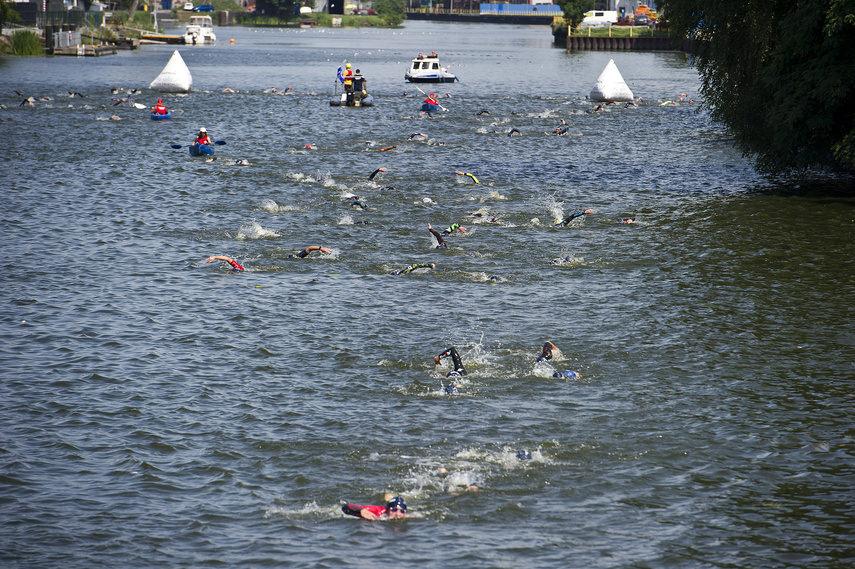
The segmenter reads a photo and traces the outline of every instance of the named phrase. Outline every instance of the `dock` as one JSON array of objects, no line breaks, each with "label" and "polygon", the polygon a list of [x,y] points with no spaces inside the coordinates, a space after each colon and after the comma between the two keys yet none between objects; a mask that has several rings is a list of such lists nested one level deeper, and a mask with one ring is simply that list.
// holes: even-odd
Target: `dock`
[{"label": "dock", "polygon": [[140,38],[140,43],[145,44],[185,44],[184,36],[176,36],[143,32]]},{"label": "dock", "polygon": [[113,55],[117,54],[117,48],[114,46],[99,46],[80,44],[71,46],[59,47],[55,47],[49,52],[53,55],[68,56],[79,56],[96,57],[108,55]]}]

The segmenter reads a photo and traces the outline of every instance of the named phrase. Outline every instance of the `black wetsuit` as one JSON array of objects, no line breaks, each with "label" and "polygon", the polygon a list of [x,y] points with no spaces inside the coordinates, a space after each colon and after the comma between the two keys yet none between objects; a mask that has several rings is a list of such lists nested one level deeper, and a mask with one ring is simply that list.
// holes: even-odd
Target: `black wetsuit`
[{"label": "black wetsuit", "polygon": [[546,361],[552,359],[553,355],[552,354],[553,345],[549,342],[546,342],[543,347],[541,355],[537,359],[537,361]]},{"label": "black wetsuit", "polygon": [[431,228],[429,230],[434,236],[437,240],[438,244],[435,248],[447,248],[447,246],[442,236],[442,235],[435,230]]},{"label": "black wetsuit", "polygon": [[396,275],[407,274],[417,269],[422,268],[432,268],[432,264],[428,263],[416,263],[409,265],[403,269],[391,272],[392,275]]},{"label": "black wetsuit", "polygon": [[569,222],[578,217],[585,215],[585,213],[583,212],[579,212],[570,215],[560,222],[555,224],[555,227],[561,227],[566,226]]},{"label": "black wetsuit", "polygon": [[436,356],[440,359],[451,357],[453,362],[454,370],[447,373],[446,376],[458,375],[463,376],[467,374],[460,357],[458,353],[454,347],[450,347],[438,356]]}]

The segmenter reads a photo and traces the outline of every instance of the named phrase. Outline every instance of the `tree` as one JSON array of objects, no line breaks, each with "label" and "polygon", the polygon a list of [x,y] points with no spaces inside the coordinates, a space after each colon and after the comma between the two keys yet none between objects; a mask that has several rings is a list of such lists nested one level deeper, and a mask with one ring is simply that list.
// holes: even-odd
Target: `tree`
[{"label": "tree", "polygon": [[377,14],[382,17],[387,24],[394,25],[399,25],[403,22],[406,9],[406,0],[374,0],[372,5]]},{"label": "tree", "polygon": [[703,105],[711,111],[712,118],[724,124],[735,137],[744,154],[755,157],[760,170],[765,172],[800,171],[816,168],[855,172],[855,0],[769,0],[765,2],[746,2],[742,0],[660,0],[659,6],[667,16],[673,40],[692,38],[694,61],[702,81]]},{"label": "tree", "polygon": [[561,7],[564,14],[564,18],[567,22],[569,29],[575,29],[581,22],[584,18],[584,13],[594,8],[594,0],[557,0],[557,4]]},{"label": "tree", "polygon": [[9,5],[6,0],[0,0],[0,28],[4,28],[7,23],[20,20],[20,15],[13,9]]}]

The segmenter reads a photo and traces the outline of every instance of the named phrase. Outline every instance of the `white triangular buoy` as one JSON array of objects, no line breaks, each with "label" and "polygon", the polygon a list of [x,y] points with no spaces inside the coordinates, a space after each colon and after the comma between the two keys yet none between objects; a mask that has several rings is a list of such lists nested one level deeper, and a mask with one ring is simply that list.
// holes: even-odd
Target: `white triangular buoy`
[{"label": "white triangular buoy", "polygon": [[607,65],[598,78],[595,86],[590,94],[590,98],[595,101],[633,101],[633,94],[626,84],[613,60],[610,59]]},{"label": "white triangular buoy", "polygon": [[151,83],[149,88],[156,91],[172,93],[185,93],[190,91],[192,87],[192,77],[189,70],[179,52],[175,50],[172,56],[162,71]]}]

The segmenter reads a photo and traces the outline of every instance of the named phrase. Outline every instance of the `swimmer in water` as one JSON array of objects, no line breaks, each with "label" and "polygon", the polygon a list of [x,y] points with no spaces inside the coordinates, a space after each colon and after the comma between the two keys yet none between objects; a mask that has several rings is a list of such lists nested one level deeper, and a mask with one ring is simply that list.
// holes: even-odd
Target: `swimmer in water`
[{"label": "swimmer in water", "polygon": [[568,134],[568,127],[564,126],[559,126],[561,127],[556,127],[556,128],[553,132],[558,135],[560,136]]},{"label": "swimmer in water", "polygon": [[582,212],[573,213],[560,222],[553,225],[556,227],[562,227],[566,226],[569,222],[578,217],[589,214],[595,213],[595,210],[589,209]]},{"label": "swimmer in water", "polygon": [[424,268],[431,269],[435,269],[436,265],[433,263],[413,263],[402,269],[390,272],[391,275],[398,275],[407,274],[417,269]]},{"label": "swimmer in water", "polygon": [[375,177],[378,173],[385,172],[388,170],[384,167],[380,167],[370,174],[369,178],[367,178],[371,181],[373,181]]},{"label": "swimmer in water", "polygon": [[465,376],[467,373],[463,365],[460,357],[456,349],[452,346],[434,358],[435,365],[440,365],[441,360],[445,358],[451,357],[454,369],[446,373],[446,377],[452,377]]},{"label": "swimmer in water", "polygon": [[438,244],[437,243],[436,249],[443,248],[447,248],[447,245],[444,240],[441,234],[436,231],[437,230],[432,229],[431,224],[428,224],[428,228],[431,233],[436,239]]},{"label": "swimmer in water", "polygon": [[533,459],[529,451],[525,450],[519,450],[516,454],[516,458],[517,458],[522,461],[529,460]]},{"label": "swimmer in water", "polygon": [[458,230],[462,233],[466,233],[466,228],[461,226],[458,223],[454,223],[442,231],[442,236],[449,236]]},{"label": "swimmer in water", "polygon": [[635,218],[623,218],[618,220],[621,223],[630,224],[635,223]]},{"label": "swimmer in water", "polygon": [[471,178],[475,184],[479,184],[479,181],[473,174],[465,172],[459,171],[455,171],[456,175],[461,176],[466,176]]},{"label": "swimmer in water", "polygon": [[564,371],[554,373],[552,378],[569,379],[577,379],[580,377],[578,373],[574,371],[570,370],[562,370]]},{"label": "swimmer in water", "polygon": [[362,518],[367,520],[388,519],[407,517],[407,506],[405,501],[401,496],[396,496],[389,501],[386,506],[366,505],[359,505],[352,503],[348,503],[342,506],[342,510],[345,514]]},{"label": "swimmer in water", "polygon": [[245,270],[238,262],[231,258],[227,256],[218,256],[212,256],[207,259],[205,263],[210,263],[216,260],[220,260],[224,261],[228,263],[232,266],[234,271],[241,272]]},{"label": "swimmer in water", "polygon": [[412,133],[408,138],[408,140],[412,140],[416,137],[418,136],[424,138],[428,138],[427,135],[426,135],[422,133]]},{"label": "swimmer in water", "polygon": [[329,248],[317,246],[310,246],[295,254],[288,255],[287,259],[288,258],[304,258],[308,256],[312,252],[317,250],[324,254],[329,254],[332,252]]},{"label": "swimmer in water", "polygon": [[522,132],[519,130],[515,128],[512,128],[510,132],[508,133],[508,137],[510,137],[514,136],[514,133],[517,133],[518,136],[522,136]]},{"label": "swimmer in water", "polygon": [[352,196],[350,205],[352,209],[359,208],[363,210],[367,209],[367,204],[361,200],[358,196]]},{"label": "swimmer in water", "polygon": [[555,345],[549,341],[547,341],[543,344],[542,353],[538,357],[536,361],[539,362],[547,361],[553,359],[553,351],[558,351]]},{"label": "swimmer in water", "polygon": [[475,114],[478,116],[479,116],[483,114],[491,115],[491,112],[485,109],[486,110],[482,110],[479,112]]}]

